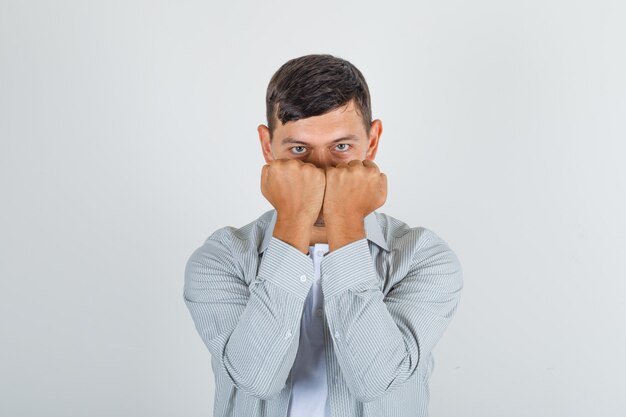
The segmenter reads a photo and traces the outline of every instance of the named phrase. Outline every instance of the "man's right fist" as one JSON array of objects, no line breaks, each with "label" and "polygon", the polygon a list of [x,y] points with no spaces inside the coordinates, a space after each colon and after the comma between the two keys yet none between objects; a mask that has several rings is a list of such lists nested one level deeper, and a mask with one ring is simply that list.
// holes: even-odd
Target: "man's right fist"
[{"label": "man's right fist", "polygon": [[274,160],[262,167],[261,178],[261,191],[263,195],[272,205],[280,215],[286,218],[295,217],[309,220],[312,226],[317,219],[323,204],[325,188],[325,171],[311,163],[305,163],[300,160],[287,158]]}]

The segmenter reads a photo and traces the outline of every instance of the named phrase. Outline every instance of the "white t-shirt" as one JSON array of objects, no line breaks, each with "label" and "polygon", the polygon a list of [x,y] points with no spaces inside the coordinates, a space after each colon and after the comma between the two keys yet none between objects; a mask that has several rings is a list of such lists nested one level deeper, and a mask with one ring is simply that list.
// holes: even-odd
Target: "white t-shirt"
[{"label": "white t-shirt", "polygon": [[292,376],[293,388],[287,413],[287,417],[330,417],[330,408],[327,398],[327,379],[324,340],[323,296],[320,279],[320,264],[324,254],[328,252],[329,248],[327,243],[318,243],[313,246],[309,246],[309,254],[314,262],[315,280],[307,297],[304,305],[300,331],[299,346],[292,370]]}]

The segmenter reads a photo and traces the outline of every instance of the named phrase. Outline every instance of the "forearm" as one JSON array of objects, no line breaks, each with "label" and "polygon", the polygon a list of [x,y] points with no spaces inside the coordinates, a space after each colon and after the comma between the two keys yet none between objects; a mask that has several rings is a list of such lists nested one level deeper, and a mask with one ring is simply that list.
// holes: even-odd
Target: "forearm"
[{"label": "forearm", "polygon": [[300,324],[305,300],[290,293],[267,280],[258,284],[251,290],[250,299],[236,326],[225,345],[222,358],[222,364],[239,388],[250,395],[263,399],[271,399],[283,389],[295,359],[299,343]]},{"label": "forearm", "polygon": [[266,249],[258,269],[258,275],[247,285],[232,260],[228,260],[229,250],[218,242],[208,239],[201,251],[196,251],[187,264],[184,295],[197,329],[221,371],[237,388],[250,395],[263,399],[272,398],[283,389],[296,356],[303,307],[314,276],[312,260],[290,245],[278,239],[273,238]]},{"label": "forearm", "polygon": [[416,344],[408,342],[387,309],[383,300],[384,296],[379,286],[379,280],[370,255],[367,240],[363,239],[340,248],[336,252],[327,254],[322,263],[322,287],[324,294],[324,308],[336,355],[346,381],[359,400],[365,402],[375,400],[409,379],[420,357]]},{"label": "forearm", "polygon": [[[442,240],[430,232],[424,243],[416,245],[411,261],[398,266],[389,272],[403,276],[386,295],[382,290],[385,277],[380,276],[376,266],[380,259],[373,258],[367,239],[361,239],[326,255],[321,264],[321,274],[325,313],[337,358],[347,383],[358,398],[363,402],[372,401],[395,389],[413,375],[420,363],[427,359],[455,312],[462,286],[462,271],[457,257]],[[406,243],[398,242],[398,247],[409,247],[418,237],[413,233],[407,233],[401,237]]]}]

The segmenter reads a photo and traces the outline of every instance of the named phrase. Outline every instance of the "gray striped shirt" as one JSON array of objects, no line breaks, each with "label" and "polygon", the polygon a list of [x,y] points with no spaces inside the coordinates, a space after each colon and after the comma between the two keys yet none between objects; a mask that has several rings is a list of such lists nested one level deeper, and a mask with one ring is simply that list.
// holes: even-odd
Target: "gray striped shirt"
[{"label": "gray striped shirt", "polygon": [[[325,255],[320,264],[324,314],[324,337],[330,410],[333,417],[428,417],[429,390],[428,382],[434,366],[432,350],[455,314],[463,286],[462,269],[458,258],[443,239],[425,227],[412,227],[386,214],[374,211],[364,218],[366,238],[349,243]],[[214,417],[286,417],[292,386],[292,367],[297,353],[303,307],[313,282],[314,266],[311,257],[272,235],[277,211],[269,210],[254,221],[240,228],[228,226],[216,230],[192,254],[186,264],[183,297],[199,334],[210,353],[215,382]]]}]

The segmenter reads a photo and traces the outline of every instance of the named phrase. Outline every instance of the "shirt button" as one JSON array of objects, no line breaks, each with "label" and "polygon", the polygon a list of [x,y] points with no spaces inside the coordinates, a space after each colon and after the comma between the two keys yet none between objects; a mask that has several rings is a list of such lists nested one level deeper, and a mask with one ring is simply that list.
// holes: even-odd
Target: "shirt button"
[{"label": "shirt button", "polygon": [[339,340],[340,339],[340,335],[338,331],[336,332],[335,333],[335,338]]},{"label": "shirt button", "polygon": [[300,279],[302,282],[306,282],[307,277],[305,276],[307,275],[302,275],[301,277],[300,275]]},{"label": "shirt button", "polygon": [[291,336],[292,335],[290,330],[288,330],[285,335],[285,340],[290,338]]},{"label": "shirt button", "polygon": [[323,312],[324,311],[320,308],[319,307],[316,311],[317,316],[322,316]]},{"label": "shirt button", "polygon": [[317,255],[321,257],[322,256],[324,255],[324,252],[321,250],[320,249],[317,253]]}]

